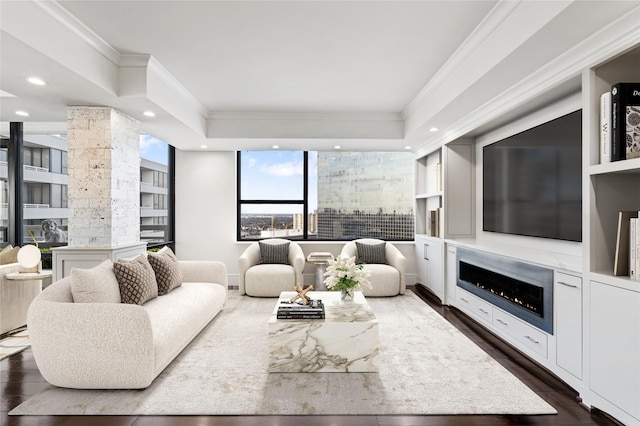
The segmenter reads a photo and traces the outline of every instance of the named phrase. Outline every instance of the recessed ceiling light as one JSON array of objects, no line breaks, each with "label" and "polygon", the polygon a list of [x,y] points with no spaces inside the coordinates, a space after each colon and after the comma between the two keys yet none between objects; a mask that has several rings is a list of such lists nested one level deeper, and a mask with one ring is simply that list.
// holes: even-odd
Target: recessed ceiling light
[{"label": "recessed ceiling light", "polygon": [[279,149],[280,148],[279,145],[273,145],[272,148],[275,149]]},{"label": "recessed ceiling light", "polygon": [[205,149],[209,147],[206,145],[201,145],[200,148]]},{"label": "recessed ceiling light", "polygon": [[20,111],[15,111],[15,114],[19,116],[23,116],[25,117],[29,116],[29,113],[28,112],[19,110]]},{"label": "recessed ceiling light", "polygon": [[437,132],[439,129],[437,127],[433,127],[428,130],[431,132]]},{"label": "recessed ceiling light", "polygon": [[409,150],[413,147],[409,146],[405,146],[404,148],[405,150]]},{"label": "recessed ceiling light", "polygon": [[28,77],[27,80],[30,83],[35,85],[42,86],[46,85],[46,82],[40,78],[39,77],[31,76],[33,77]]},{"label": "recessed ceiling light", "polygon": [[152,111],[144,111],[143,114],[144,115],[148,117],[155,117],[155,113]]},{"label": "recessed ceiling light", "polygon": [[341,147],[340,145],[336,145],[335,147],[334,145],[334,149],[338,150],[342,148]]}]

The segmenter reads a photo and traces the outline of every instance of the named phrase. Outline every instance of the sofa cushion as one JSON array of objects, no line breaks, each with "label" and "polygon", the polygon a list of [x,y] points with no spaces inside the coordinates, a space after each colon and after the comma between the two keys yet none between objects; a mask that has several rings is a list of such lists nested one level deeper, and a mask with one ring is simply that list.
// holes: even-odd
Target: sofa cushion
[{"label": "sofa cushion", "polygon": [[121,303],[121,297],[119,285],[114,270],[112,261],[108,259],[92,269],[71,268],[71,291],[74,303]]},{"label": "sofa cushion", "polygon": [[9,264],[18,262],[17,257],[18,252],[20,249],[20,247],[13,247],[10,243],[0,251],[0,265]]},{"label": "sofa cushion", "polygon": [[261,264],[289,264],[289,247],[290,243],[289,241],[276,243],[270,242],[261,241],[259,242],[261,257]]},{"label": "sofa cushion", "polygon": [[296,283],[296,276],[294,268],[290,265],[276,264],[266,264],[262,265],[256,265],[248,269],[245,275],[245,290],[247,295],[257,297],[278,297],[282,291],[292,291]]},{"label": "sofa cushion", "polygon": [[182,284],[182,276],[180,266],[177,258],[171,249],[166,246],[156,253],[149,252],[147,258],[154,272],[158,287],[158,295],[163,295],[168,293],[175,288]]},{"label": "sofa cushion", "polygon": [[362,289],[363,294],[367,297],[379,297],[394,296],[400,293],[400,274],[398,270],[391,265],[377,264],[365,264],[363,270],[369,273],[369,281],[371,284],[372,288],[364,287]]},{"label": "sofa cushion", "polygon": [[136,304],[141,305],[147,301],[158,296],[158,288],[153,269],[144,254],[141,254],[132,260],[119,259],[113,265],[116,277],[119,285],[122,303]]},{"label": "sofa cushion", "polygon": [[357,253],[357,258],[356,263],[377,264],[387,264],[386,260],[385,251],[386,242],[376,243],[365,243],[356,241]]}]

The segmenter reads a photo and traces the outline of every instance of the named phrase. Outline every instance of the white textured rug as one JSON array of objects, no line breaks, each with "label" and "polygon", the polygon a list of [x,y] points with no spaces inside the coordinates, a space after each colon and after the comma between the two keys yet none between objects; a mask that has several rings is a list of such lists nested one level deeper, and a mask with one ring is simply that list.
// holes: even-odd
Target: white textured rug
[{"label": "white textured rug", "polygon": [[452,326],[411,292],[394,298],[372,298],[368,299],[379,321],[380,343],[380,373],[267,373],[267,321],[276,300],[238,296],[238,291],[231,291],[226,307],[146,390],[98,391],[61,389],[51,386],[11,411],[11,415],[39,414],[58,415],[72,414],[113,415],[182,415],[383,414],[554,414],[555,410],[497,362]]},{"label": "white textured rug", "polygon": [[30,342],[27,329],[11,334],[0,341],[0,360],[20,352],[30,347]]}]

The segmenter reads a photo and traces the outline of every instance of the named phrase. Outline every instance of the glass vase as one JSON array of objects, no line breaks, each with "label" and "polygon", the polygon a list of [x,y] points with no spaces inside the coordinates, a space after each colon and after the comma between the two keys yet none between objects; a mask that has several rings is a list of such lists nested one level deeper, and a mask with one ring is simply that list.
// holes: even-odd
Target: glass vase
[{"label": "glass vase", "polygon": [[346,289],[341,289],[341,300],[346,302],[350,302],[353,301],[354,295],[354,288],[350,288]]}]

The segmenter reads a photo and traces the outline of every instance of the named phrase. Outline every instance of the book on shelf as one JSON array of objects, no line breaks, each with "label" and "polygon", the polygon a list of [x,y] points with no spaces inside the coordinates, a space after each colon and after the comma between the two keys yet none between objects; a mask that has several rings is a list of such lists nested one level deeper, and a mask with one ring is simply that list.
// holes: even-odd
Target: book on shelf
[{"label": "book on shelf", "polygon": [[438,209],[429,210],[427,213],[427,230],[426,234],[429,236],[438,237],[443,237],[444,234],[443,229],[443,208],[436,208]]},{"label": "book on shelf", "polygon": [[637,280],[637,267],[636,258],[637,242],[637,238],[638,218],[634,218],[630,218],[629,235],[629,275],[632,280]]},{"label": "book on shelf", "polygon": [[[640,281],[640,213],[639,211],[638,218],[636,221],[635,244],[635,259],[633,259],[635,266],[635,276],[633,277],[636,281]],[[632,261],[630,257],[630,262]]]},{"label": "book on shelf", "polygon": [[616,161],[640,157],[640,83],[635,82],[631,83],[617,83],[612,86],[611,93],[611,161]]},{"label": "book on shelf", "polygon": [[615,276],[629,276],[629,267],[630,229],[630,218],[638,218],[638,211],[620,211],[618,215],[618,221],[615,252],[614,263],[614,270],[613,272]]},{"label": "book on shelf", "polygon": [[600,100],[600,163],[606,163],[611,162],[611,129],[610,125],[611,113],[611,92],[609,91],[602,94]]}]

